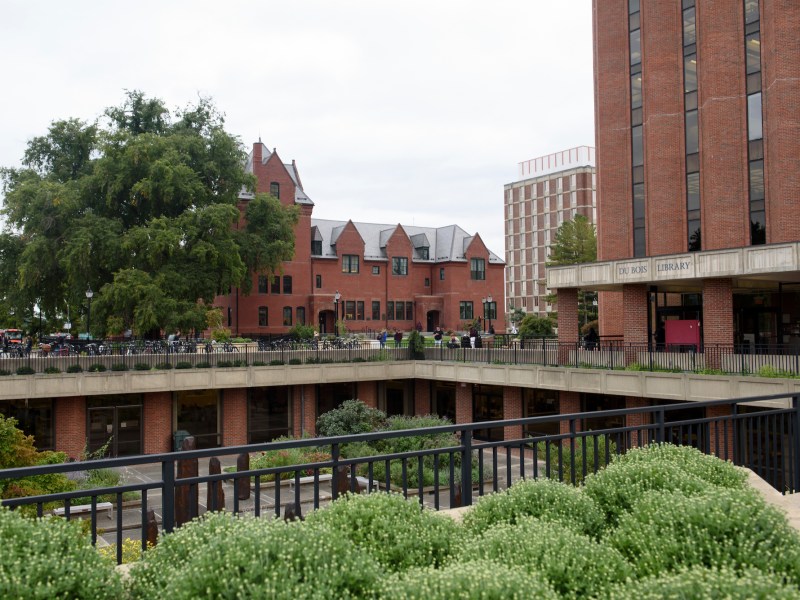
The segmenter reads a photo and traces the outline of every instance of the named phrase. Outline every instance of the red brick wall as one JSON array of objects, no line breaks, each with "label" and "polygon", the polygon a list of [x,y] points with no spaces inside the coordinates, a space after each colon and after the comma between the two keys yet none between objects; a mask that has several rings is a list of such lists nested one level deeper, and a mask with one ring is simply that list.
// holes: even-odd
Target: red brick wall
[{"label": "red brick wall", "polygon": [[456,383],[456,411],[455,420],[456,424],[469,423],[473,422],[473,413],[472,409],[473,393],[472,384],[462,383]]},{"label": "red brick wall", "polygon": [[301,437],[305,428],[305,434],[314,435],[316,430],[316,389],[314,385],[297,385],[290,387],[292,406],[292,413],[293,435],[296,437]]},{"label": "red brick wall", "polygon": [[143,402],[144,454],[170,452],[173,447],[173,420],[172,415],[173,401],[171,392],[155,392],[143,394]]},{"label": "red brick wall", "polygon": [[378,408],[378,382],[374,381],[366,381],[357,383],[358,387],[357,391],[358,395],[358,399],[365,403],[369,407],[374,408]]},{"label": "red brick wall", "polygon": [[64,452],[71,458],[78,459],[87,443],[86,418],[86,402],[85,397],[64,397],[55,399],[54,406],[55,440],[55,450]]},{"label": "red brick wall", "polygon": [[432,413],[431,404],[430,381],[422,379],[414,379],[414,415],[428,415]]},{"label": "red brick wall", "polygon": [[728,345],[733,344],[733,332],[732,279],[706,279],[703,283],[703,339],[705,344],[721,344]]},{"label": "red brick wall", "polygon": [[797,167],[797,157],[800,150],[800,112],[797,107],[800,100],[800,45],[797,40],[800,29],[800,4],[795,0],[761,0],[762,73],[765,157],[765,175],[767,206],[767,241],[771,243],[797,241],[800,233],[800,171]]},{"label": "red brick wall", "polygon": [[609,336],[618,336],[622,338],[624,334],[623,324],[624,325],[625,312],[623,302],[623,294],[619,292],[602,291],[598,293],[598,305],[599,335],[604,337]]},{"label": "red brick wall", "polygon": [[[564,415],[565,414],[577,413],[581,411],[580,398],[580,394],[577,392],[560,391],[559,394],[559,406],[560,414]],[[570,433],[569,421],[563,419],[560,423],[560,433]],[[579,421],[576,425],[576,431],[581,429]]]},{"label": "red brick wall", "polygon": [[579,340],[578,295],[576,289],[561,289],[557,291],[558,307],[558,336],[559,342],[566,343],[572,343]]},{"label": "red brick wall", "polygon": [[623,285],[623,296],[624,316],[623,320],[624,340],[626,344],[644,345],[648,343],[647,304],[648,295],[646,285]]},{"label": "red brick wall", "polygon": [[[625,427],[640,427],[644,425],[649,425],[651,421],[651,413],[638,413],[636,414],[630,414],[626,416]],[[625,409],[632,409],[650,406],[650,400],[638,397],[625,397]],[[630,435],[631,445],[634,448],[640,444],[640,438],[639,431],[632,431]],[[647,435],[644,431],[641,441],[646,443],[647,439]]]},{"label": "red brick wall", "polygon": [[611,260],[632,256],[632,192],[630,114],[630,71],[628,63],[628,14],[626,2],[610,2],[606,0],[593,0],[595,115],[597,182],[597,206],[598,260]]},{"label": "red brick wall", "polygon": [[223,407],[222,442],[224,446],[247,445],[247,388],[224,389],[223,396]]},{"label": "red brick wall", "polygon": [[[723,421],[718,418],[731,415],[731,410],[730,406],[706,407],[706,418],[715,420],[710,421],[708,425],[709,429],[709,447],[710,453],[718,456],[723,459],[729,460],[733,460],[734,439],[733,432],[733,422],[730,420]],[[726,451],[726,437],[727,439],[727,454]],[[717,452],[717,443],[719,447]]]},{"label": "red brick wall", "polygon": [[[503,387],[503,419],[513,419],[522,418],[522,392],[521,388],[515,387]],[[514,440],[522,438],[522,425],[509,426],[504,428],[504,440]]]}]

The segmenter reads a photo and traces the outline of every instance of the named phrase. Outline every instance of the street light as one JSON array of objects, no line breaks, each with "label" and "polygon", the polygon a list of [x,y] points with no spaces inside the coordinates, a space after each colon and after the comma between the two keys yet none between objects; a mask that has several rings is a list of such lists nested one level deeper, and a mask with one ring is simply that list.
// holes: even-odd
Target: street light
[{"label": "street light", "polygon": [[483,312],[483,328],[484,334],[486,330],[487,308],[487,298],[483,296],[482,300]]},{"label": "street light", "polygon": [[91,301],[94,294],[90,286],[85,293],[88,303],[87,316],[87,340],[91,339],[90,328]]},{"label": "street light", "polygon": [[488,308],[489,330],[490,335],[492,332],[492,302],[493,300],[491,294],[487,297],[488,304]]},{"label": "street light", "polygon": [[335,312],[334,326],[335,330],[335,334],[338,338],[339,334],[338,321],[339,313],[338,308],[339,302],[341,298],[341,295],[337,289],[334,296]]}]

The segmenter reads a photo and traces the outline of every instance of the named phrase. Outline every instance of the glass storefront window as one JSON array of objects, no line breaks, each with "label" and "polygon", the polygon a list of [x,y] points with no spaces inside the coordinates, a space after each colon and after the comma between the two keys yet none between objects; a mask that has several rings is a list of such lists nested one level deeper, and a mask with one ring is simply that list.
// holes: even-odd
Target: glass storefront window
[{"label": "glass storefront window", "polygon": [[196,438],[197,449],[218,447],[221,445],[219,425],[220,424],[219,411],[220,406],[218,390],[195,390],[175,392],[175,431],[185,431]]},{"label": "glass storefront window", "polygon": [[271,441],[278,437],[290,435],[291,429],[290,399],[289,388],[285,386],[272,387],[248,388],[248,443],[259,443]]},{"label": "glass storefront window", "polygon": [[0,402],[0,414],[7,418],[14,418],[17,422],[17,427],[27,435],[33,436],[35,447],[39,450],[51,450],[55,448],[53,417],[53,399],[20,399],[16,400],[9,400]]}]

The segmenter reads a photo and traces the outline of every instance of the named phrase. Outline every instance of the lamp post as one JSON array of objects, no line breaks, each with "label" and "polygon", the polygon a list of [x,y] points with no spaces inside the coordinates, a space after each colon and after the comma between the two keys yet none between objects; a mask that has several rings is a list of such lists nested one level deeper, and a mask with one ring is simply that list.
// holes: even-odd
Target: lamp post
[{"label": "lamp post", "polygon": [[490,335],[492,332],[492,304],[493,300],[491,294],[487,297],[488,307],[487,305],[488,311],[489,329]]},{"label": "lamp post", "polygon": [[341,297],[341,295],[338,290],[335,292],[334,299],[335,309],[334,328],[335,334],[338,338],[339,334],[338,323],[339,314],[338,307]]},{"label": "lamp post", "polygon": [[87,315],[87,340],[91,339],[90,328],[91,303],[94,294],[90,285],[85,293],[88,302]]},{"label": "lamp post", "polygon": [[483,312],[483,328],[484,334],[486,330],[487,308],[487,298],[483,296],[482,300]]}]

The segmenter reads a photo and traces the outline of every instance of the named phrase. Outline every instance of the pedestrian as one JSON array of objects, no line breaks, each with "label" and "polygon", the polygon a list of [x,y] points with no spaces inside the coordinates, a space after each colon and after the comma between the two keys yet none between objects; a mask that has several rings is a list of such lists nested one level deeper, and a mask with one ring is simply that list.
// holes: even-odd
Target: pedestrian
[{"label": "pedestrian", "polygon": [[421,322],[418,321],[416,324],[416,328],[417,332],[422,332],[422,326]]},{"label": "pedestrian", "polygon": [[380,347],[382,349],[384,349],[386,344],[387,338],[387,332],[384,328],[381,333],[379,337]]},{"label": "pedestrian", "polygon": [[440,347],[441,347],[443,334],[440,328],[437,326],[434,331],[434,342],[435,346]]},{"label": "pedestrian", "polygon": [[403,337],[403,333],[399,329],[395,331],[394,337],[395,347],[398,348],[402,345],[401,344]]},{"label": "pedestrian", "polygon": [[470,328],[469,332],[470,344],[471,348],[475,348],[476,343],[476,339],[478,335],[478,333],[477,329],[474,325]]}]

